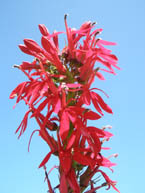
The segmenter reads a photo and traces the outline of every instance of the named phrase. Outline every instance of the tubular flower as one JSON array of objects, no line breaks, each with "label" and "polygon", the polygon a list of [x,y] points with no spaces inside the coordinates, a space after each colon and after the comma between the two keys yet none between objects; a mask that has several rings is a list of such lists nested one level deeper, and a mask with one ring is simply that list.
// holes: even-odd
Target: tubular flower
[{"label": "tubular flower", "polygon": [[[99,128],[88,124],[89,120],[96,120],[101,119],[105,112],[113,114],[112,109],[106,104],[100,92],[108,96],[105,92],[98,88],[90,88],[96,77],[100,80],[104,80],[104,72],[115,74],[115,68],[120,69],[117,65],[118,58],[110,50],[103,46],[112,46],[116,44],[101,39],[97,37],[103,29],[95,29],[95,24],[89,21],[82,24],[79,29],[70,28],[67,23],[67,14],[64,18],[66,32],[56,32],[50,33],[43,23],[39,25],[39,29],[42,35],[41,41],[42,47],[33,40],[29,39],[24,39],[24,45],[19,45],[20,50],[26,54],[34,56],[34,60],[31,62],[24,61],[19,66],[14,65],[25,74],[28,80],[19,84],[10,94],[10,99],[16,98],[16,104],[23,100],[28,107],[28,111],[26,112],[22,121],[16,132],[19,138],[26,130],[29,117],[35,119],[39,128],[34,130],[30,138],[29,145],[30,146],[31,139],[36,130],[40,137],[45,141],[49,148],[48,152],[39,165],[39,168],[44,167],[48,185],[49,191],[53,192],[46,170],[46,165],[52,156],[57,156],[60,163],[58,167],[60,183],[54,189],[58,188],[61,193],[72,193],[70,192],[80,193],[85,191],[90,192],[94,192],[100,188],[105,186],[112,187],[119,192],[115,185],[116,185],[101,168],[106,167],[112,170],[113,163],[102,155],[102,150],[108,150],[108,147],[103,147],[105,141],[107,141],[114,135],[105,129],[108,127]],[[95,187],[95,176],[99,171],[107,182]],[[60,34],[66,35],[67,44],[61,51],[59,48],[59,40],[58,38]],[[93,105],[96,112],[91,109]],[[85,190],[90,186],[90,190]],[[51,135],[55,133],[57,135]]]}]

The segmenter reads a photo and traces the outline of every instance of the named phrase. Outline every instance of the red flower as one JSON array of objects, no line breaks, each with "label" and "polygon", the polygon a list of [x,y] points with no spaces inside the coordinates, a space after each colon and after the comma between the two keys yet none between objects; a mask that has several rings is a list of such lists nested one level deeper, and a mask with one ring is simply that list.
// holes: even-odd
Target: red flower
[{"label": "red flower", "polygon": [[[104,115],[104,111],[113,114],[112,110],[106,103],[102,97],[97,91],[102,92],[108,97],[101,89],[95,88],[90,88],[96,76],[101,80],[105,79],[102,73],[105,71],[110,73],[115,74],[114,68],[120,69],[117,65],[118,58],[110,52],[112,51],[103,46],[111,46],[116,44],[114,43],[102,40],[96,37],[102,32],[102,29],[94,29],[96,23],[91,23],[90,21],[83,23],[78,30],[70,28],[67,23],[67,16],[65,15],[65,21],[66,35],[68,44],[61,51],[59,48],[59,34],[64,33],[54,31],[51,35],[43,23],[39,25],[39,29],[42,35],[41,41],[42,47],[37,44],[34,40],[28,39],[24,39],[24,45],[19,45],[19,48],[25,53],[35,57],[34,61],[30,62],[22,62],[21,66],[14,65],[25,74],[28,79],[28,81],[23,82],[14,89],[10,95],[10,100],[17,96],[16,104],[23,100],[28,107],[29,108],[16,132],[19,133],[18,138],[26,131],[29,114],[31,113],[30,118],[35,118],[38,125],[39,129],[33,131],[29,141],[28,150],[33,135],[37,130],[40,136],[50,148],[49,152],[42,161],[39,166],[39,168],[44,167],[49,190],[51,192],[53,192],[45,166],[52,155],[57,156],[60,162],[59,168],[60,178],[60,184],[56,188],[65,193],[70,192],[81,193],[91,183],[91,188],[90,193],[95,191],[103,186],[94,187],[93,177],[98,171],[102,174],[106,181],[108,188],[112,187],[119,192],[115,186],[115,182],[111,180],[103,171],[98,168],[102,167],[106,167],[112,170],[113,163],[102,155],[102,150],[110,149],[107,147],[103,147],[104,142],[109,140],[113,135],[104,128],[101,129],[94,126],[89,126],[89,120],[98,120]],[[91,104],[93,104],[97,112],[93,112]],[[99,65],[102,65],[106,68],[103,68]],[[89,108],[85,106],[86,104]]]},{"label": "red flower", "polygon": [[121,192],[115,187],[116,183],[116,181],[113,181],[105,174],[106,173],[101,170],[98,170],[98,172],[100,172],[103,176],[105,179],[108,186],[107,190],[108,188],[109,190],[111,186],[119,193]]}]

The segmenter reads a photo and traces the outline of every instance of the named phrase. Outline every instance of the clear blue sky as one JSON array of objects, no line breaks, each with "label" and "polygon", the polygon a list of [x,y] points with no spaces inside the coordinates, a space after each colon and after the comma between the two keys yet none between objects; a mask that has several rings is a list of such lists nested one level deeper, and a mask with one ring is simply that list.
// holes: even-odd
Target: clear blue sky
[{"label": "clear blue sky", "polygon": [[[119,152],[119,157],[113,161],[117,163],[114,174],[109,171],[108,172],[113,179],[118,181],[118,187],[122,193],[141,193],[145,192],[144,182],[145,164],[145,122],[144,124],[145,116],[145,0],[103,0],[99,1],[95,0],[52,0],[23,0],[25,1],[15,0],[11,1],[6,0],[0,2],[0,62],[1,66],[0,85],[1,90],[0,99],[0,120],[1,126],[0,131],[0,193],[46,193],[47,187],[43,181],[44,177],[43,169],[38,169],[39,164],[48,151],[47,147],[36,134],[34,137],[31,146],[30,153],[27,152],[27,147],[30,134],[32,130],[37,129],[37,126],[31,121],[26,132],[19,141],[14,132],[22,119],[26,108],[23,103],[19,104],[13,111],[12,107],[16,101],[9,99],[9,95],[12,90],[17,84],[25,79],[21,72],[12,68],[13,64],[20,64],[23,60],[31,61],[32,58],[24,54],[18,49],[17,45],[21,43],[24,38],[31,38],[39,42],[41,37],[37,27],[39,23],[45,24],[51,32],[55,29],[59,31],[64,30],[64,25],[63,18],[65,13],[69,13],[68,22],[70,26],[78,28],[86,20],[97,21],[99,27],[103,28],[102,38],[106,40],[117,42],[117,46],[113,47],[113,51],[119,57],[119,66],[123,69],[117,72],[117,76],[106,75],[106,82],[96,81],[95,86],[104,90],[109,94],[110,98],[105,100],[113,108],[114,116],[106,114],[104,118],[95,125],[102,125],[111,124],[113,127],[112,131],[114,135],[108,145],[112,148],[108,154]],[[54,160],[49,161],[48,170],[53,166]],[[55,181],[55,171],[50,176]],[[108,192],[112,193],[115,192],[112,188]],[[106,193],[105,189],[97,192]]]}]

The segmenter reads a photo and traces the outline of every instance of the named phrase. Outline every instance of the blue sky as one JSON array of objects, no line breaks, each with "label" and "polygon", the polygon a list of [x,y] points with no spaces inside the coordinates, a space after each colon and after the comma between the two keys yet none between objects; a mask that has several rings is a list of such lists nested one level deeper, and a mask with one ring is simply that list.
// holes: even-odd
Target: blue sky
[{"label": "blue sky", "polygon": [[[24,75],[16,69],[11,68],[15,64],[19,64],[23,61],[32,61],[32,57],[24,55],[16,46],[21,43],[24,38],[31,38],[39,42],[41,37],[38,28],[38,24],[42,23],[46,25],[51,33],[53,30],[64,31],[64,23],[63,18],[65,13],[69,13],[68,22],[69,26],[78,28],[84,22],[88,20],[97,21],[99,27],[103,28],[104,30],[101,36],[103,39],[117,42],[117,46],[113,47],[113,52],[119,57],[119,65],[122,70],[117,72],[117,76],[105,75],[107,81],[96,81],[95,86],[102,89],[108,93],[110,98],[105,100],[113,108],[114,116],[105,114],[104,118],[99,122],[94,123],[99,126],[110,124],[113,126],[112,132],[115,133],[109,144],[112,149],[108,152],[108,156],[112,153],[119,153],[119,157],[113,161],[117,163],[113,175],[109,170],[108,173],[113,179],[118,181],[118,187],[122,193],[131,193],[144,192],[145,154],[144,146],[145,126],[144,122],[145,116],[145,37],[144,33],[145,29],[145,0],[103,0],[99,1],[95,0],[72,0],[74,1],[58,0],[30,0],[20,1],[16,0],[10,1],[6,0],[1,2],[0,9],[0,40],[1,44],[0,53],[1,57],[0,59],[1,67],[0,86],[1,90],[0,101],[1,106],[0,111],[1,130],[0,139],[0,192],[3,193],[34,193],[47,192],[47,187],[43,180],[44,178],[44,173],[42,169],[38,169],[39,164],[48,151],[47,147],[36,134],[34,137],[31,146],[30,153],[27,152],[27,147],[30,134],[37,126],[32,120],[28,127],[27,131],[19,141],[14,133],[22,119],[26,108],[23,103],[19,104],[13,111],[14,100],[9,100],[9,95],[12,90],[19,83],[25,80]],[[54,159],[52,159],[47,166],[49,170],[54,164]],[[54,182],[56,179],[55,170],[50,176]],[[97,192],[106,193],[103,189]],[[112,188],[108,192],[115,192]]]}]

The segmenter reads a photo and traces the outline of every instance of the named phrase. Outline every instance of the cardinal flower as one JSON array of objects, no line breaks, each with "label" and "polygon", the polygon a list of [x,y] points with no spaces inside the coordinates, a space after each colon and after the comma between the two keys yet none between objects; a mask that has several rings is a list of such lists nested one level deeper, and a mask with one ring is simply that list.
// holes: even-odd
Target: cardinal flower
[{"label": "cardinal flower", "polygon": [[[27,76],[27,80],[20,83],[10,94],[10,99],[16,98],[16,104],[23,100],[28,109],[25,114],[23,119],[16,131],[19,139],[26,130],[29,119],[35,119],[38,127],[31,134],[28,146],[29,150],[32,137],[34,133],[38,134],[48,147],[48,151],[44,158],[40,158],[39,168],[44,168],[45,172],[45,176],[47,180],[49,192],[53,193],[58,188],[61,193],[69,193],[73,192],[78,193],[84,192],[90,186],[91,189],[85,193],[92,193],[104,186],[112,187],[118,192],[116,186],[116,182],[110,179],[103,170],[104,166],[112,171],[112,167],[116,165],[110,161],[110,158],[103,155],[103,151],[110,148],[103,145],[114,135],[107,130],[107,127],[99,128],[96,123],[100,119],[104,116],[104,112],[113,114],[111,107],[106,102],[103,95],[108,96],[104,91],[99,88],[93,88],[91,87],[96,77],[100,80],[105,80],[104,73],[116,74],[115,69],[121,69],[117,66],[118,58],[105,46],[114,46],[115,43],[100,39],[100,33],[104,30],[100,28],[96,28],[95,23],[90,21],[85,22],[77,29],[69,27],[67,20],[67,15],[64,16],[64,23],[66,32],[56,32],[50,33],[44,24],[39,24],[39,29],[42,36],[40,46],[35,40],[29,39],[24,39],[24,44],[19,45],[20,50],[26,54],[33,56],[35,58],[30,62],[24,61],[19,65],[13,65]],[[53,156],[56,156],[59,162],[59,166],[54,168],[58,168],[59,178],[60,183],[53,188],[52,187],[45,167]],[[106,182],[96,186],[95,176],[100,172]],[[65,36],[65,47],[60,50],[59,43],[60,34]],[[91,123],[93,121],[93,127]]]}]

